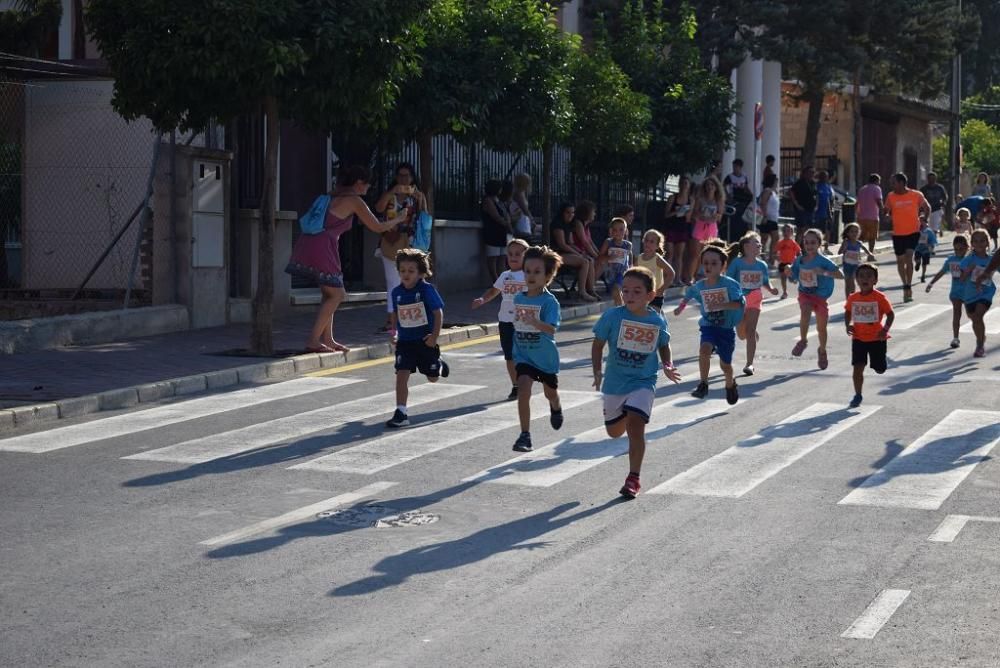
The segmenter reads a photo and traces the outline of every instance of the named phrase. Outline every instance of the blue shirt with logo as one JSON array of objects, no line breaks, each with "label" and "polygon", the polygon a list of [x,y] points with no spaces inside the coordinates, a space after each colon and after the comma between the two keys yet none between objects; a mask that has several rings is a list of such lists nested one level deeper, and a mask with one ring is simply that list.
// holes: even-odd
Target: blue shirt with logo
[{"label": "blue shirt with logo", "polygon": [[921,254],[928,254],[933,253],[938,241],[935,233],[931,228],[927,228],[920,231],[920,235],[918,241],[915,252]]},{"label": "blue shirt with logo", "polygon": [[[834,288],[834,279],[828,276],[818,275],[817,271],[832,272],[838,271],[838,267],[827,257],[818,253],[813,259],[807,260],[805,255],[798,257],[793,264],[791,271],[791,276],[794,281],[798,281],[798,289],[800,293],[814,295],[823,299],[827,299],[832,295]],[[803,283],[815,283],[815,285],[809,285]]]},{"label": "blue shirt with logo", "polygon": [[434,286],[421,279],[410,290],[401,284],[392,290],[391,296],[397,323],[397,341],[421,341],[434,330],[434,310],[443,309],[444,303],[440,295]]},{"label": "blue shirt with logo", "polygon": [[518,293],[514,298],[515,319],[514,324],[514,362],[528,364],[545,373],[557,374],[560,366],[559,355],[554,336],[539,330],[523,321],[522,316],[532,311],[537,319],[558,329],[560,322],[561,311],[558,300],[545,288],[538,296],[529,296],[527,292]]},{"label": "blue shirt with logo", "polygon": [[668,344],[670,338],[666,322],[660,314],[650,308],[642,316],[636,316],[623,305],[604,312],[593,328],[594,337],[608,342],[602,393],[615,395],[626,394],[638,389],[655,389],[659,365],[658,350]]},{"label": "blue shirt with logo", "polygon": [[763,286],[770,287],[769,276],[769,268],[766,262],[758,257],[752,262],[741,256],[733,260],[728,266],[727,275],[741,285],[744,295],[748,295],[755,290],[760,290]]},{"label": "blue shirt with logo", "polygon": [[966,281],[961,280],[961,275],[962,271],[961,267],[962,261],[969,255],[963,256],[959,256],[953,254],[946,259],[944,265],[951,277],[951,286],[949,294],[949,299],[954,299],[963,300]]},{"label": "blue shirt with logo", "polygon": [[727,276],[720,276],[715,285],[708,285],[705,279],[700,280],[687,288],[685,295],[686,301],[695,301],[699,303],[702,316],[699,322],[700,326],[731,328],[735,328],[741,320],[744,312],[744,308],[735,309],[715,310],[714,306],[721,303],[736,301],[745,307],[745,298],[740,284]]},{"label": "blue shirt with logo", "polygon": [[962,300],[966,304],[971,304],[977,302],[992,302],[996,292],[996,287],[991,278],[984,279],[981,285],[981,289],[977,288],[975,278],[984,271],[991,259],[990,255],[980,257],[970,251],[961,262],[960,267],[963,272],[969,269],[973,270],[964,284]]}]

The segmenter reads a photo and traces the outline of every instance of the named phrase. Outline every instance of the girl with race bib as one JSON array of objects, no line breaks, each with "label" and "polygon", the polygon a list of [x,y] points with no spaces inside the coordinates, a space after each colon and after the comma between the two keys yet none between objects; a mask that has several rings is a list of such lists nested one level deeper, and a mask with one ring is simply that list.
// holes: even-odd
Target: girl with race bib
[{"label": "girl with race bib", "polygon": [[[645,432],[653,407],[658,368],[662,368],[666,377],[677,384],[681,377],[673,365],[667,325],[663,317],[648,306],[655,295],[653,274],[645,268],[637,267],[627,270],[623,278],[623,305],[605,311],[593,328],[592,361],[595,388],[603,393],[605,427],[609,436],[616,439],[627,433],[629,444],[629,473],[619,494],[627,498],[635,498],[640,488],[640,473],[645,451]],[[605,344],[609,346],[608,354],[602,370],[602,360]]]},{"label": "girl with race bib", "polygon": [[523,256],[529,245],[524,239],[514,238],[507,246],[507,263],[509,268],[500,274],[493,286],[486,291],[482,296],[472,301],[472,309],[479,308],[499,295],[501,302],[498,314],[500,342],[512,388],[506,400],[511,401],[517,398],[517,379],[513,357],[514,323],[514,297],[524,291],[525,287],[524,275],[522,270]]},{"label": "girl with race bib", "polygon": [[742,373],[748,377],[754,374],[754,362],[758,337],[757,328],[763,301],[762,291],[765,286],[772,295],[778,295],[778,290],[770,285],[768,262],[760,258],[762,247],[760,236],[755,232],[747,232],[730,250],[730,261],[727,272],[728,276],[740,284],[746,304],[743,318],[737,326],[737,335],[746,341],[747,361]]},{"label": "girl with race bib", "polygon": [[664,247],[664,235],[654,229],[650,229],[643,235],[642,244],[642,252],[636,259],[636,265],[645,268],[653,275],[655,295],[649,306],[658,312],[662,311],[664,296],[666,289],[673,284],[676,277],[675,271],[671,264],[663,257]]},{"label": "girl with race bib", "polygon": [[953,338],[949,346],[953,349],[960,347],[959,331],[964,304],[963,299],[965,282],[962,278],[961,263],[969,252],[969,241],[967,236],[963,234],[957,234],[953,240],[953,254],[946,259],[943,266],[926,287],[926,292],[930,292],[933,286],[946,272],[950,273],[952,281],[949,296],[953,309],[952,326]]},{"label": "girl with race bib", "polygon": [[842,244],[836,253],[842,256],[842,271],[845,281],[845,296],[850,296],[856,289],[854,276],[857,268],[861,263],[862,252],[868,256],[868,261],[875,262],[876,258],[859,239],[861,232],[860,224],[851,223],[845,226],[842,235]]},{"label": "girl with race bib", "polygon": [[721,369],[725,376],[726,400],[731,406],[738,401],[738,391],[732,367],[732,359],[735,348],[736,327],[743,317],[745,302],[742,289],[737,282],[724,274],[728,258],[725,243],[717,239],[708,242],[701,252],[702,266],[705,277],[687,288],[684,298],[674,311],[674,315],[680,315],[689,301],[698,301],[702,315],[699,322],[701,333],[699,355],[699,366],[700,382],[691,395],[700,399],[707,396],[710,359],[713,349],[719,356]]},{"label": "girl with race bib", "polygon": [[991,259],[989,254],[990,240],[985,229],[978,229],[972,232],[970,239],[972,252],[963,259],[960,265],[961,277],[964,282],[963,300],[967,314],[972,322],[972,328],[976,338],[975,358],[985,357],[985,329],[984,316],[992,304],[996,289],[991,277],[987,276],[981,285],[977,285],[977,279],[983,274]]},{"label": "girl with race bib", "polygon": [[627,223],[624,218],[617,217],[611,220],[609,228],[609,238],[605,240],[599,251],[596,273],[599,277],[602,272],[602,267],[606,265],[608,273],[608,282],[614,302],[618,306],[623,305],[621,290],[624,274],[632,263],[632,243],[626,239],[627,231]]},{"label": "girl with race bib", "polygon": [[798,302],[800,306],[800,338],[792,350],[792,355],[799,358],[808,344],[808,335],[810,320],[815,312],[816,328],[819,341],[818,356],[818,369],[825,370],[828,366],[827,345],[827,327],[829,316],[828,300],[834,289],[834,278],[844,279],[844,275],[829,258],[819,253],[823,240],[822,232],[814,227],[803,233],[803,255],[797,258],[788,272],[792,281],[797,282],[799,287]]}]

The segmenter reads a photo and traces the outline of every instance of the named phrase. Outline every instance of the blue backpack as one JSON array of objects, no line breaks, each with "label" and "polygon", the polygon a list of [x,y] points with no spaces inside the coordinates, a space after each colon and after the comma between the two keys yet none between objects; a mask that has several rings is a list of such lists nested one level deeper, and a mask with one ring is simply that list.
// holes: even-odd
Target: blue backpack
[{"label": "blue backpack", "polygon": [[413,243],[413,247],[426,252],[430,250],[432,233],[433,219],[431,215],[425,211],[421,211],[416,218]]},{"label": "blue backpack", "polygon": [[331,199],[329,194],[323,194],[316,198],[309,210],[299,220],[300,229],[303,234],[312,235],[319,234],[324,230],[326,213]]}]

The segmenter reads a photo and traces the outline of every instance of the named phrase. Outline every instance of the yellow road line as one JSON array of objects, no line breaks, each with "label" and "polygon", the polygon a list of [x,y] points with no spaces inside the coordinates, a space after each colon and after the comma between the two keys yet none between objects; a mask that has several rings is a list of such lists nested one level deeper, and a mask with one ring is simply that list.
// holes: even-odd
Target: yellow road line
[{"label": "yellow road line", "polygon": [[[303,374],[309,377],[322,377],[390,363],[396,358],[392,355],[379,358],[366,360],[341,366]],[[453,350],[482,344],[499,342],[499,335],[491,335],[448,344],[441,346],[441,351]],[[561,322],[561,326],[577,324],[597,320],[600,315],[590,315]]]}]

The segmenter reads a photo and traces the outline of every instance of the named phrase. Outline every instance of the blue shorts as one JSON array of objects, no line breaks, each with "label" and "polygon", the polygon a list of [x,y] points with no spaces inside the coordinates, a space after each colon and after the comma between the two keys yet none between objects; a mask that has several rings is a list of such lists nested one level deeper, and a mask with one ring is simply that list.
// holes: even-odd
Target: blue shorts
[{"label": "blue shorts", "polygon": [[842,266],[842,272],[845,278],[853,278],[859,265],[854,264],[844,263]]},{"label": "blue shorts", "polygon": [[709,344],[713,346],[718,354],[721,361],[727,364],[731,364],[735,348],[736,334],[735,329],[722,327],[708,326],[700,326],[701,335],[700,344]]},{"label": "blue shorts", "polygon": [[625,272],[627,268],[624,264],[610,264],[607,273],[608,286],[613,286],[622,287]]}]

